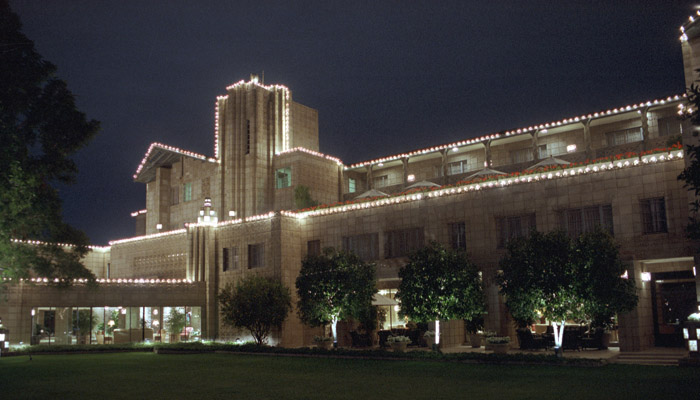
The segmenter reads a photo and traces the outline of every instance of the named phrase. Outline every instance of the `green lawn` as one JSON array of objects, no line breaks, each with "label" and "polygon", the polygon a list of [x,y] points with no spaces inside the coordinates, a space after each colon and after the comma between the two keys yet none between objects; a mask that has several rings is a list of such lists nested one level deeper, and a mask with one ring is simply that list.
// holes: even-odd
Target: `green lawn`
[{"label": "green lawn", "polygon": [[214,354],[160,355],[149,353],[120,353],[112,354],[54,355],[33,356],[32,361],[26,356],[0,358],[0,399],[34,398],[51,399],[93,398],[98,399],[212,399],[216,398],[237,399],[419,399],[478,398],[491,399],[629,399],[700,398],[700,370],[689,368],[610,365],[605,367],[471,365],[467,364],[442,362],[367,360]]}]

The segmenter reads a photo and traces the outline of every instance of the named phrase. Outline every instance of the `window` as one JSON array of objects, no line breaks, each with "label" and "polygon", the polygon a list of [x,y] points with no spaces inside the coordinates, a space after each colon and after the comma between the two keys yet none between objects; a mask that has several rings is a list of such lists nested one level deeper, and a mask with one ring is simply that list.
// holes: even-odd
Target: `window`
[{"label": "window", "polygon": [[547,146],[546,144],[542,145],[539,145],[537,148],[538,155],[538,159],[544,159],[550,156],[550,155],[554,155],[552,153],[548,151]]},{"label": "window", "polygon": [[636,127],[606,133],[607,143],[608,141],[608,146],[612,146],[630,143],[641,141],[643,140],[642,135],[641,127]]},{"label": "window", "polygon": [[349,178],[348,183],[348,193],[355,193],[356,191],[356,180],[352,178]]},{"label": "window", "polygon": [[668,232],[665,208],[665,200],[662,196],[661,198],[656,198],[644,199],[641,201],[642,223],[643,234],[662,233]]},{"label": "window", "polygon": [[190,183],[185,183],[184,186],[184,194],[183,198],[184,202],[187,202],[192,200],[192,184]]},{"label": "window", "polygon": [[376,188],[381,187],[388,186],[388,175],[381,175],[383,176],[378,176],[373,179],[375,189]]},{"label": "window", "polygon": [[[444,176],[443,175],[443,169],[442,165],[436,165],[438,166],[433,166],[433,177],[437,177],[436,178]],[[449,169],[448,170],[449,172]]]},{"label": "window", "polygon": [[423,227],[419,228],[412,228],[385,232],[385,244],[384,248],[385,254],[385,258],[393,258],[406,256],[410,253],[423,247],[424,236]]},{"label": "window", "polygon": [[264,266],[264,243],[260,243],[258,244],[252,244],[248,245],[248,268],[250,269],[255,268],[259,268]]},{"label": "window", "polygon": [[249,154],[250,152],[251,143],[250,124],[250,120],[247,120],[246,127],[246,145],[245,154]]},{"label": "window", "polygon": [[342,237],[342,247],[344,251],[351,252],[358,256],[358,257],[364,261],[371,261],[379,258],[378,243],[378,233],[367,233],[369,234],[364,234]]},{"label": "window", "polygon": [[312,240],[307,242],[307,256],[318,256],[322,253],[321,252],[320,240]]},{"label": "window", "polygon": [[277,189],[286,188],[291,186],[291,168],[287,167],[276,170],[275,177],[275,186]]},{"label": "window", "polygon": [[477,168],[476,163],[476,158],[472,157],[463,160],[447,163],[447,175],[456,175],[468,172]]},{"label": "window", "polygon": [[606,230],[613,235],[613,226],[612,209],[611,205],[598,205],[588,207],[559,210],[558,215],[559,225],[561,229],[567,232],[569,236],[575,238],[584,233],[590,232],[596,229],[596,227],[600,227]]},{"label": "window", "polygon": [[683,134],[688,129],[690,129],[689,122],[688,120],[680,120],[678,117],[672,116],[668,117],[658,119],[658,129],[660,137],[667,136],[675,136]]},{"label": "window", "polygon": [[223,272],[231,269],[235,269],[239,268],[239,264],[238,247],[231,247],[227,248],[223,248]]},{"label": "window", "polygon": [[459,250],[466,250],[466,231],[464,222],[449,223],[448,225],[450,237],[450,241],[452,249]]},{"label": "window", "polygon": [[511,151],[511,159],[513,164],[528,162],[533,160],[532,148],[529,147],[527,148]]},{"label": "window", "polygon": [[522,237],[527,237],[531,231],[536,229],[536,218],[534,213],[529,214],[504,217],[497,217],[496,222],[498,234],[498,242],[497,244],[498,248],[502,248],[506,246],[507,242],[512,239]]},{"label": "window", "polygon": [[171,197],[171,205],[175,205],[179,204],[179,186],[175,186],[177,187],[171,187],[170,191]]}]

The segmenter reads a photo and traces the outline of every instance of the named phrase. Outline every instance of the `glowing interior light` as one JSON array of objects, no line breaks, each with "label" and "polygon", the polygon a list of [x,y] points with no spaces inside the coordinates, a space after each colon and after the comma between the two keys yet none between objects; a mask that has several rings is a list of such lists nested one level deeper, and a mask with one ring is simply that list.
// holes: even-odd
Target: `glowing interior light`
[{"label": "glowing interior light", "polygon": [[5,335],[4,333],[0,333],[0,341],[5,341]]},{"label": "glowing interior light", "polygon": [[647,282],[651,281],[651,273],[649,272],[642,272],[641,275],[642,281]]},{"label": "glowing interior light", "polygon": [[689,347],[689,351],[695,352],[699,351],[698,350],[697,340],[689,340],[688,343]]},{"label": "glowing interior light", "polygon": [[161,230],[163,228],[162,224],[158,223],[157,225],[156,223],[156,228],[157,230]]},{"label": "glowing interior light", "polygon": [[687,328],[683,328],[683,335],[684,339],[688,340],[689,338],[689,332]]},{"label": "glowing interior light", "polygon": [[570,153],[575,152],[577,147],[575,144],[571,144],[566,147],[567,152]]},{"label": "glowing interior light", "polygon": [[407,181],[410,182],[414,182],[415,180],[415,175],[411,174],[409,176],[408,174]]},{"label": "glowing interior light", "polygon": [[452,151],[455,152],[456,152],[460,149],[457,147],[453,147]]},{"label": "glowing interior light", "polygon": [[228,215],[231,217],[235,217],[236,215],[236,211],[230,210]]},{"label": "glowing interior light", "polygon": [[623,274],[621,276],[622,279],[628,279],[629,277],[628,271],[626,269]]}]

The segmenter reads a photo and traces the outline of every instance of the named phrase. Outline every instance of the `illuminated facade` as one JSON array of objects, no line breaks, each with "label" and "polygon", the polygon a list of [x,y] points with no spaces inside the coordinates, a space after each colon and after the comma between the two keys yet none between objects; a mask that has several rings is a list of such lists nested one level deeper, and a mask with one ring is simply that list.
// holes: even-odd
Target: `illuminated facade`
[{"label": "illuminated facade", "polygon": [[[687,111],[685,95],[677,95],[618,107],[348,165],[319,151],[317,111],[293,101],[290,89],[279,85],[265,85],[253,77],[228,87],[215,101],[215,148],[211,157],[154,142],[134,174],[135,181],[146,184],[146,208],[133,213],[137,236],[111,242],[109,247],[94,249],[85,262],[101,281],[97,296],[79,286],[63,294],[36,282],[19,284],[9,302],[0,306],[13,342],[29,342],[49,311],[55,321],[65,307],[75,320],[83,307],[106,323],[117,320],[132,338],[164,341],[203,338],[230,340],[246,337],[219,322],[216,292],[250,273],[276,277],[293,290],[303,257],[328,246],[348,250],[377,265],[378,286],[384,295],[392,298],[398,285],[398,271],[409,252],[433,240],[455,248],[466,249],[483,273],[488,303],[487,329],[514,335],[512,323],[493,282],[507,239],[527,234],[531,227],[541,231],[562,229],[574,236],[601,224],[613,233],[638,287],[639,305],[633,312],[619,316],[618,342],[622,350],[635,350],[674,342],[676,307],[665,306],[674,293],[693,298],[679,300],[682,307],[696,307],[694,256],[696,245],[685,238],[689,195],[677,178],[685,165],[684,153],[677,143],[692,140],[689,126],[677,117]],[[293,311],[280,331],[273,334],[272,342],[288,346],[308,345],[319,331],[302,325]],[[682,29],[684,57],[691,73],[697,67],[693,20]],[[465,336],[461,320],[442,323],[444,345],[462,344]],[[321,206],[298,209],[293,192],[301,184]],[[187,316],[175,338],[168,316],[174,312]],[[89,340],[97,343],[113,334],[94,327]],[[392,307],[388,318],[396,325],[398,316]]]}]

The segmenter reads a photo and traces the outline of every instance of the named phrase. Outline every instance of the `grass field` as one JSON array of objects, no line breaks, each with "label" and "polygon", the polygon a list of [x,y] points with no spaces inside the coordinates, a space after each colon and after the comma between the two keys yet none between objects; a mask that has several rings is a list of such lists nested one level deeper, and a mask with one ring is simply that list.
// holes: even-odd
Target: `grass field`
[{"label": "grass field", "polygon": [[700,398],[700,371],[690,368],[613,365],[601,367],[482,365],[443,362],[370,360],[215,354],[161,355],[150,353],[119,353],[115,354],[93,354],[33,356],[33,361],[26,356],[0,358],[0,399],[40,398],[45,399],[260,399],[454,399],[471,397],[489,399],[663,399]]}]

